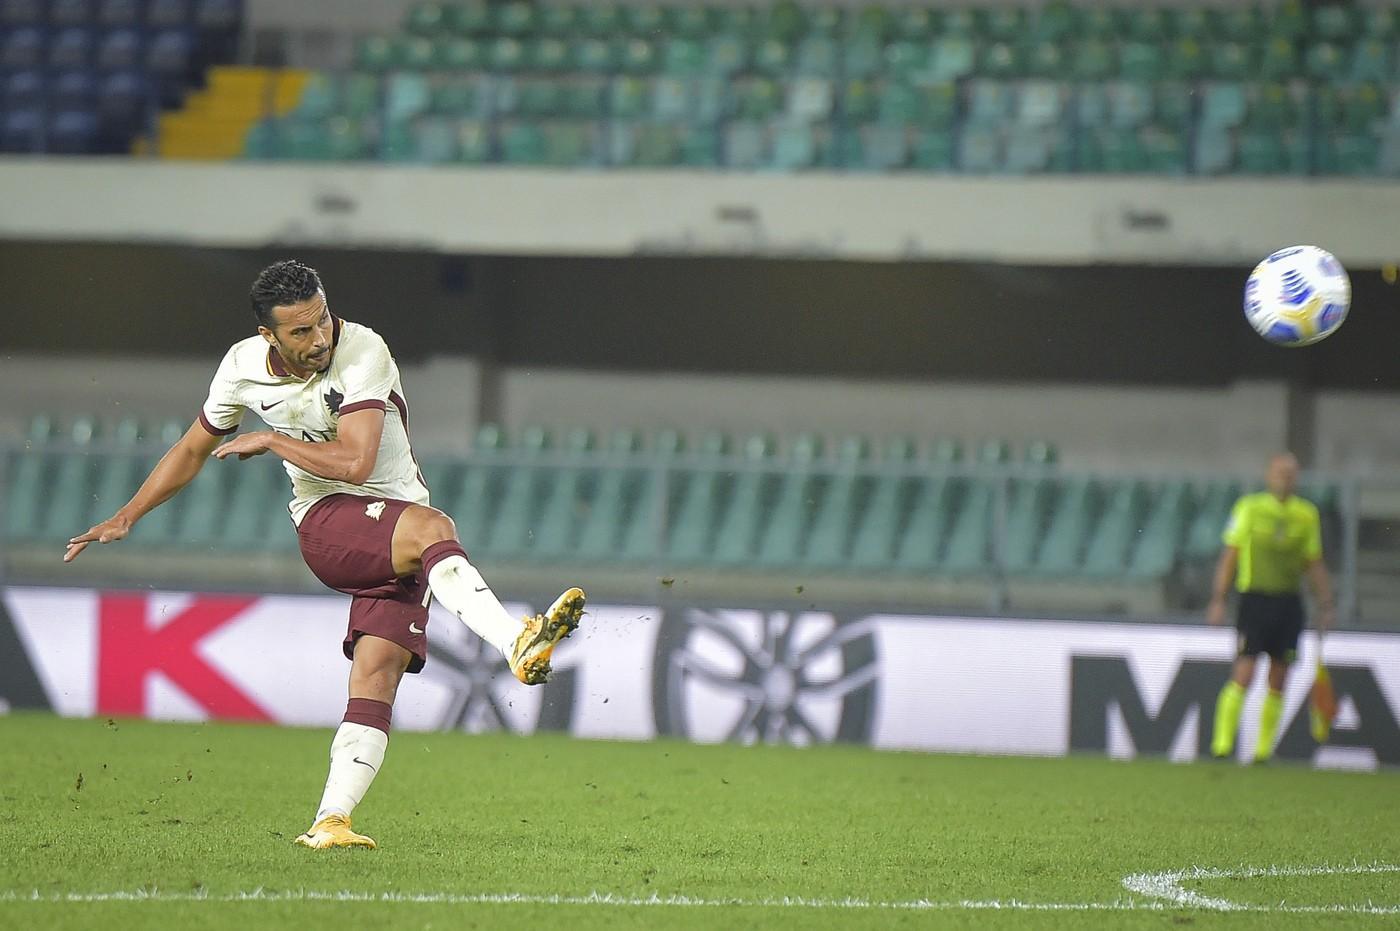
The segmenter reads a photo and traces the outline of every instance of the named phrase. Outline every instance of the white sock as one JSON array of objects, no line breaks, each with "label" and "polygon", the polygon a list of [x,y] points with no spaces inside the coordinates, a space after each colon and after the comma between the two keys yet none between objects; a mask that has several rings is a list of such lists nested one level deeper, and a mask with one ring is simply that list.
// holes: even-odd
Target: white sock
[{"label": "white sock", "polygon": [[508,658],[516,640],[525,626],[523,621],[514,617],[507,611],[488,586],[479,571],[461,555],[451,555],[438,562],[427,575],[431,592],[443,606],[456,615],[467,627],[496,648]]},{"label": "white sock", "polygon": [[333,813],[339,813],[348,817],[363,798],[383,763],[389,735],[377,728],[349,722],[342,722],[332,742],[329,773],[315,821]]}]

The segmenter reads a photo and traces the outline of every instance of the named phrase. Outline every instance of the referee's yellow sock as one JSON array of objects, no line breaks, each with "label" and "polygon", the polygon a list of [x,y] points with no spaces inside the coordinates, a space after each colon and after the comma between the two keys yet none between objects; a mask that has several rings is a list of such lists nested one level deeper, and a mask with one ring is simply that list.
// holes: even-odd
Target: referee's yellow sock
[{"label": "referee's yellow sock", "polygon": [[1211,754],[1217,757],[1229,757],[1233,751],[1244,702],[1245,689],[1232,679],[1221,690],[1217,699]]},{"label": "referee's yellow sock", "polygon": [[1283,708],[1283,696],[1281,692],[1269,689],[1262,705],[1258,738],[1254,759],[1261,762],[1271,758],[1276,734]]}]

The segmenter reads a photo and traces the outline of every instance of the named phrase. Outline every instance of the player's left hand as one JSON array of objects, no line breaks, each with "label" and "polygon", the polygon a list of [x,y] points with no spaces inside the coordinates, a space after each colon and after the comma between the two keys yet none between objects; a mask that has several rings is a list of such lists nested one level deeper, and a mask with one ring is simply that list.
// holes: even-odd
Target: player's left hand
[{"label": "player's left hand", "polygon": [[269,431],[256,431],[239,435],[218,447],[213,451],[212,456],[219,459],[223,459],[236,454],[241,461],[267,452],[269,448],[269,441],[273,433]]}]

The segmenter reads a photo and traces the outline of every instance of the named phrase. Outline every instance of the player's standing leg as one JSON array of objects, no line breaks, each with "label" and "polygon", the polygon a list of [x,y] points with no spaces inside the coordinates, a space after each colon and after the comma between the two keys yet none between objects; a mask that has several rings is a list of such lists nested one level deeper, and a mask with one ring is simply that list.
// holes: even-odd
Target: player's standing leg
[{"label": "player's standing leg", "polygon": [[349,683],[349,698],[345,716],[332,742],[328,777],[312,828],[295,839],[296,844],[316,848],[343,846],[376,847],[374,840],[351,830],[351,814],[362,799],[382,766],[388,742],[392,707],[398,685],[412,658],[411,652],[399,645],[375,636],[363,635],[355,643]]}]

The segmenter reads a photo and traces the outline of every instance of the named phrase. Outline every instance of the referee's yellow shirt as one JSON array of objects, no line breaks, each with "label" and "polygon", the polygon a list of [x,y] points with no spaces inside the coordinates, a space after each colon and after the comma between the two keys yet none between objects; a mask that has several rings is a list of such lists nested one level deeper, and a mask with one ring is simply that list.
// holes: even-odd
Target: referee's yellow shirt
[{"label": "referee's yellow shirt", "polygon": [[1290,594],[1298,592],[1302,574],[1307,565],[1322,556],[1320,524],[1317,508],[1307,500],[1292,495],[1283,502],[1267,491],[1241,497],[1235,505],[1223,536],[1223,544],[1239,549],[1236,585],[1239,591],[1269,594]]}]

